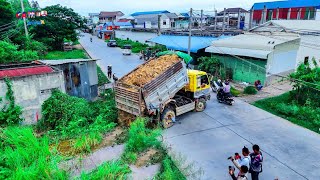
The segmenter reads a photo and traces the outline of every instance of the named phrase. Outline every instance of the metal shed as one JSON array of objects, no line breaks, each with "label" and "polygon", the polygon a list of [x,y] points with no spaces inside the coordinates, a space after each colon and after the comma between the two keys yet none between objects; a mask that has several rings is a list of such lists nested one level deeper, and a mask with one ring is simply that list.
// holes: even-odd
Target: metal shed
[{"label": "metal shed", "polygon": [[66,59],[62,60],[40,60],[40,62],[57,68],[63,71],[65,84],[65,90],[68,95],[84,98],[89,101],[93,101],[98,95],[98,83],[96,59]]}]

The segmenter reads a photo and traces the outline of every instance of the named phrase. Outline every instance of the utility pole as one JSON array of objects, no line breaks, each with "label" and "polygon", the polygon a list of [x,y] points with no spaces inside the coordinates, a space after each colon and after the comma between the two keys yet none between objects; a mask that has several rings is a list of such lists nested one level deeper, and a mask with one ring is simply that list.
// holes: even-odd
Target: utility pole
[{"label": "utility pole", "polygon": [[240,29],[241,13],[240,8],[238,10],[238,17],[237,28]]},{"label": "utility pole", "polygon": [[223,20],[222,27],[222,31],[224,34],[225,28],[225,18],[226,12],[226,8],[224,8]]},{"label": "utility pole", "polygon": [[202,33],[202,28],[203,22],[202,24],[203,16],[203,10],[201,10],[200,24],[200,29]]},{"label": "utility pole", "polygon": [[188,46],[188,53],[190,56],[191,44],[191,37],[192,33],[191,35],[192,23],[192,16],[193,10],[194,9],[190,8],[189,23],[189,31]]},{"label": "utility pole", "polygon": [[[26,22],[26,18],[24,17],[23,16],[24,26],[26,38],[28,38],[28,31]],[[22,13],[24,13],[24,7],[23,0],[20,0],[21,3]]]},{"label": "utility pole", "polygon": [[160,23],[161,19],[161,15],[159,13],[158,18],[158,36],[162,35],[161,34],[161,21]]},{"label": "utility pole", "polygon": [[217,30],[217,10],[215,8],[215,17],[214,26],[214,30]]}]

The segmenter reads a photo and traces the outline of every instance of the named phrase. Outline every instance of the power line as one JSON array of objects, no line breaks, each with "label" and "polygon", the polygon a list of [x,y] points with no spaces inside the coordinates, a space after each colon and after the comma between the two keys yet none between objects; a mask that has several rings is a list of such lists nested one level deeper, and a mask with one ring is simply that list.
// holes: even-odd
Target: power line
[{"label": "power line", "polygon": [[11,22],[7,24],[1,25],[0,28],[5,27],[3,26],[7,26],[16,22],[14,21],[12,22]]}]

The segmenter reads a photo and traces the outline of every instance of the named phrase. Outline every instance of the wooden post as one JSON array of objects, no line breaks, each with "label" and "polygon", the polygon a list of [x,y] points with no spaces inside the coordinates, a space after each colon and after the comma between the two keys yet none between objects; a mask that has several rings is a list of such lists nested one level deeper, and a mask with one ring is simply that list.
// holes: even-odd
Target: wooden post
[{"label": "wooden post", "polygon": [[217,10],[215,10],[215,19],[214,26],[215,24],[214,29],[215,30],[217,30]]},{"label": "wooden post", "polygon": [[250,15],[249,24],[249,29],[253,28],[252,27],[252,24],[254,12],[254,8],[253,7],[250,11]]},{"label": "wooden post", "polygon": [[287,16],[287,19],[290,20],[291,12],[291,8],[289,8]]},{"label": "wooden post", "polygon": [[279,20],[279,6],[277,9],[276,19]]},{"label": "wooden post", "polygon": [[240,8],[238,10],[238,19],[237,28],[240,29],[240,23],[241,19]]},{"label": "wooden post", "polygon": [[190,53],[191,47],[191,39],[192,31],[191,33],[192,27],[192,16],[193,10],[194,9],[190,8],[189,23],[189,31],[188,46],[188,52],[189,56],[191,52]]},{"label": "wooden post", "polygon": [[162,35],[161,34],[161,15],[158,15],[158,36]]},{"label": "wooden post", "polygon": [[299,8],[297,16],[297,19],[300,20],[301,18],[301,10],[303,9]]},{"label": "wooden post", "polygon": [[226,8],[224,8],[223,20],[222,27],[222,32],[226,31],[225,30],[225,18],[226,12]]}]

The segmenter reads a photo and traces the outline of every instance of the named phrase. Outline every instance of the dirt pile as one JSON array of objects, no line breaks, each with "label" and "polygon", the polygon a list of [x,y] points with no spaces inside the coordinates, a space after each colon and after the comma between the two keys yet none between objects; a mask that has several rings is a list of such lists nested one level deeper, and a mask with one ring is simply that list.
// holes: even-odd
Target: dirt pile
[{"label": "dirt pile", "polygon": [[138,68],[138,69],[122,79],[121,82],[126,83],[124,84],[132,85],[140,87],[144,85],[152,80],[168,69],[170,67],[181,60],[179,58],[177,55],[165,55],[155,59],[151,60],[147,63]]}]

